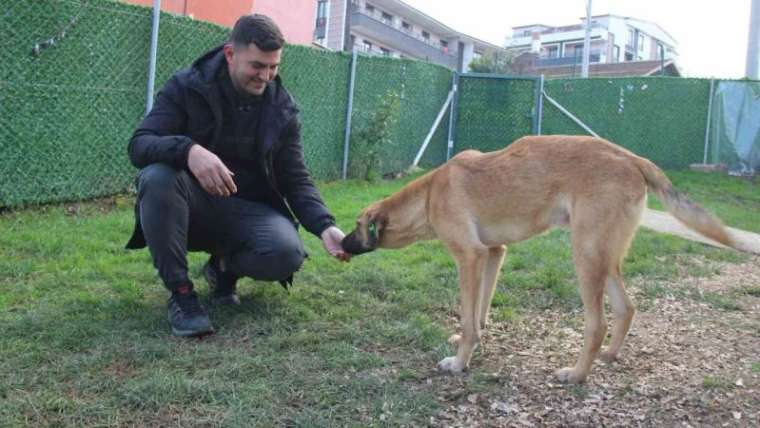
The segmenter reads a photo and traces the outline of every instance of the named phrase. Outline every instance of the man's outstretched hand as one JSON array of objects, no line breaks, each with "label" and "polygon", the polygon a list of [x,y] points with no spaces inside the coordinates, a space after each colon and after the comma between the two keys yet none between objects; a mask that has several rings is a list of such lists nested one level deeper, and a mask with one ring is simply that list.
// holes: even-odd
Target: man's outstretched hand
[{"label": "man's outstretched hand", "polygon": [[215,154],[198,144],[194,144],[190,149],[188,156],[188,167],[199,182],[204,190],[212,195],[227,196],[236,193],[237,189],[232,177],[234,175]]},{"label": "man's outstretched hand", "polygon": [[324,248],[334,257],[341,261],[346,262],[350,260],[351,256],[343,250],[341,243],[345,235],[337,226],[330,226],[322,232],[321,237]]}]

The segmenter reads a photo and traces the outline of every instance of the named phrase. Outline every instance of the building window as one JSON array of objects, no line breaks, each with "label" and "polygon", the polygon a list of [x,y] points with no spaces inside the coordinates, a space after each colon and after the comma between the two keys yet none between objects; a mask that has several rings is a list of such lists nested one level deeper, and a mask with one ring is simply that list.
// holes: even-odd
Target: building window
[{"label": "building window", "polygon": [[444,40],[440,40],[440,43],[441,49],[444,54],[448,54],[449,50],[448,46],[448,42]]},{"label": "building window", "polygon": [[376,8],[372,5],[368,3],[366,3],[365,6],[365,10],[369,13],[371,14],[374,13],[375,9]]},{"label": "building window", "polygon": [[380,50],[383,56],[391,56],[391,51],[388,49],[381,47],[380,46]]},{"label": "building window", "polygon": [[583,53],[583,44],[575,44],[571,45],[566,45],[565,48],[565,56],[568,57],[582,57]]},{"label": "building window", "polygon": [[382,21],[388,25],[392,25],[393,21],[393,16],[385,12],[382,12]]},{"label": "building window", "polygon": [[327,0],[319,0],[317,4],[316,27],[322,27],[326,26],[327,14]]},{"label": "building window", "polygon": [[362,47],[365,52],[371,52],[372,50],[373,45],[372,44],[370,41],[364,40],[363,43],[363,47]]},{"label": "building window", "polygon": [[317,18],[323,18],[327,16],[327,0],[319,0],[317,4]]},{"label": "building window", "polygon": [[422,31],[421,34],[423,39],[428,40],[430,39],[430,33],[429,33],[426,31]]},{"label": "building window", "polygon": [[411,32],[412,27],[411,26],[408,22],[404,21],[402,21],[402,29],[407,32]]},{"label": "building window", "polygon": [[639,34],[638,42],[639,42],[638,46],[638,50],[641,51],[645,50],[644,49],[644,40],[645,42],[644,36],[643,34]]},{"label": "building window", "polygon": [[620,46],[618,45],[614,45],[613,47],[612,62],[619,62],[620,60]]},{"label": "building window", "polygon": [[557,58],[559,55],[559,47],[557,46],[547,46],[543,48],[544,52],[544,55],[543,53],[544,58]]}]

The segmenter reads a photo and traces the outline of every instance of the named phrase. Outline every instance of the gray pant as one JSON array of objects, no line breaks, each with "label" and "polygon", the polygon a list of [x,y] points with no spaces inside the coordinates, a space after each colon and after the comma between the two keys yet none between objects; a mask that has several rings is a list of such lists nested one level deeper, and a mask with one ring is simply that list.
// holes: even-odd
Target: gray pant
[{"label": "gray pant", "polygon": [[168,165],[157,163],[142,169],[137,179],[139,213],[143,233],[159,275],[168,289],[173,290],[178,286],[189,283],[186,255],[188,251],[204,251],[224,258],[226,266],[236,277],[248,276],[258,280],[273,281],[285,280],[301,267],[306,254],[294,223],[268,205],[232,197],[210,196],[191,175],[184,171],[178,171]]}]

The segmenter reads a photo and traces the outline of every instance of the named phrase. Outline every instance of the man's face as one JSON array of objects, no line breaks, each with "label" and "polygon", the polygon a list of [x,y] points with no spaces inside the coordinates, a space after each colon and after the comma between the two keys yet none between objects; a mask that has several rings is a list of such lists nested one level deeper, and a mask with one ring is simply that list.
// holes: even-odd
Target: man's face
[{"label": "man's face", "polygon": [[249,94],[257,96],[262,95],[266,88],[267,83],[274,79],[278,72],[281,58],[282,49],[266,52],[259,49],[253,42],[245,46],[239,46],[235,47],[231,44],[224,45],[224,52],[228,63],[230,76],[235,87],[239,90]]}]

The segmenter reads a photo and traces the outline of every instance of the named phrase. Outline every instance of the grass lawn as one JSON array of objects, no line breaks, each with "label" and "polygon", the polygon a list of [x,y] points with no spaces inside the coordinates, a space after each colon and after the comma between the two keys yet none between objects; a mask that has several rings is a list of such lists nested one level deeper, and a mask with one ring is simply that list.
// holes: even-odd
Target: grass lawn
[{"label": "grass lawn", "polygon": [[[437,361],[453,351],[446,342],[457,312],[457,288],[454,264],[438,242],[425,242],[397,251],[381,251],[358,257],[346,265],[328,258],[317,239],[302,231],[310,255],[289,294],[277,284],[241,281],[242,308],[211,310],[211,317],[219,333],[204,340],[171,338],[166,320],[166,294],[152,268],[147,250],[129,252],[123,249],[133,224],[131,196],[111,200],[69,205],[57,205],[0,214],[0,426],[204,425],[245,426],[299,425],[306,426],[426,424],[442,407],[434,389],[423,387]],[[504,322],[545,308],[580,309],[566,231],[558,231],[510,247],[494,301],[493,318]],[[627,258],[626,275],[652,281],[674,278],[685,269],[695,276],[715,273],[698,260],[743,261],[744,255],[641,230]],[[760,190],[733,178],[689,173],[670,173],[675,184],[721,216],[728,225],[760,232]],[[347,233],[361,207],[398,189],[409,179],[372,185],[362,182],[320,183],[323,195]],[[199,293],[206,300],[207,288],[199,272],[205,256],[193,253],[190,261]],[[501,385],[484,382],[478,386],[482,394]]]}]

